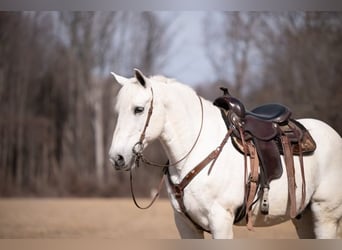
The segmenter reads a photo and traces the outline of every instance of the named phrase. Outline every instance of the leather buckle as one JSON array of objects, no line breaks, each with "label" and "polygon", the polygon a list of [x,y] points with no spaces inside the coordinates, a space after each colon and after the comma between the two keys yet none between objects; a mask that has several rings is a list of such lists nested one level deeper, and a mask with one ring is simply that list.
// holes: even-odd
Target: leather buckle
[{"label": "leather buckle", "polygon": [[251,175],[250,174],[248,182],[258,183],[259,175],[255,176],[255,178]]},{"label": "leather buckle", "polygon": [[181,199],[183,195],[183,190],[181,190],[181,188],[177,185],[175,185],[174,188],[174,194],[176,199]]}]

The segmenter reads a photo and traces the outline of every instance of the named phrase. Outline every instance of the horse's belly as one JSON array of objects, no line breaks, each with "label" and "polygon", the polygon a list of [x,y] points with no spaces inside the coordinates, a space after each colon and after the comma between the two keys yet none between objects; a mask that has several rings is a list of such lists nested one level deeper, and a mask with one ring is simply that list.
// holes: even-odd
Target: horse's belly
[{"label": "horse's belly", "polygon": [[[285,215],[276,215],[278,216],[270,215],[263,215],[259,214],[254,216],[254,222],[253,226],[256,227],[264,227],[271,226],[275,225],[280,224],[289,220],[290,218],[289,216]],[[242,220],[235,224],[237,226],[246,226],[246,222],[244,218],[243,220]]]}]

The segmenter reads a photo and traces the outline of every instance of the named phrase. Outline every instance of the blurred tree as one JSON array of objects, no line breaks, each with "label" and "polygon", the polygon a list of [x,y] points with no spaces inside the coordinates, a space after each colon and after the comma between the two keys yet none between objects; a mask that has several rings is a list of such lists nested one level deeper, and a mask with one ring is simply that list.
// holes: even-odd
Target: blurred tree
[{"label": "blurred tree", "polygon": [[[95,173],[100,184],[103,181],[104,175],[104,154],[103,131],[103,122],[102,109],[100,104],[102,92],[99,81],[94,81],[93,73],[95,69],[102,70],[105,66],[107,58],[105,53],[110,49],[112,33],[115,27],[113,21],[116,13],[109,12],[102,15],[94,12],[62,12],[59,17],[64,28],[70,55],[72,62],[72,68],[68,69],[71,82],[71,91],[67,93],[73,110],[69,119],[68,128],[71,137],[67,146],[67,151],[72,153],[75,161],[67,164],[78,167],[83,166],[91,174],[93,171],[93,162],[95,166]],[[93,147],[88,145],[94,145]]]},{"label": "blurred tree", "polygon": [[208,34],[206,38],[207,56],[213,67],[218,79],[224,84],[229,86],[237,96],[241,96],[246,93],[247,84],[252,84],[253,64],[253,60],[259,60],[255,58],[257,51],[255,45],[258,28],[261,24],[260,13],[230,12],[222,12],[215,16],[207,16],[204,24],[204,28]]},{"label": "blurred tree", "polygon": [[268,20],[264,24],[268,24],[265,35],[263,40],[259,42],[259,47],[264,56],[264,61],[262,75],[262,87],[258,90],[251,92],[251,98],[255,99],[255,95],[258,91],[264,100],[282,102],[290,106],[294,114],[297,118],[302,117],[311,117],[323,120],[327,122],[341,133],[342,131],[342,117],[338,111],[341,104],[342,87],[341,83],[342,75],[341,65],[342,57],[342,14],[338,12],[291,12],[279,15],[269,14],[265,17]]},{"label": "blurred tree", "polygon": [[[24,187],[33,189],[42,182],[46,182],[56,165],[55,160],[50,154],[56,154],[55,133],[55,124],[49,119],[44,111],[54,107],[49,104],[43,108],[43,103],[36,105],[41,92],[52,93],[51,89],[43,89],[42,83],[48,74],[49,66],[49,59],[52,54],[51,46],[55,45],[52,35],[49,29],[51,25],[42,13],[25,14],[21,13],[9,13],[1,12],[0,17],[0,38],[2,46],[0,46],[0,108],[1,118],[0,123],[1,139],[0,166],[3,170],[1,176],[2,189],[7,190],[13,188],[12,192],[16,192],[13,187],[19,189]],[[43,25],[39,25],[40,21],[45,21]],[[48,39],[49,45],[45,44]]]},{"label": "blurred tree", "polygon": [[[161,69],[167,57],[172,40],[168,39],[170,21],[153,13],[143,12],[136,13],[128,12],[0,12],[0,19],[0,136],[0,190],[2,194],[10,194],[27,192],[51,194],[94,194],[104,189],[103,193],[118,194],[123,191],[120,185],[123,174],[109,174],[108,169],[107,153],[114,127],[113,101],[118,88],[108,74],[113,70],[122,74],[131,75],[134,67],[143,68],[147,74]],[[139,185],[144,185],[141,191],[148,195],[150,186],[145,184],[156,176],[144,172],[144,178]]]},{"label": "blurred tree", "polygon": [[207,42],[207,53],[218,79],[219,84],[228,86],[233,94],[243,98],[248,107],[259,105],[264,102],[282,102],[290,107],[296,117],[311,117],[320,119],[327,122],[341,133],[342,129],[342,117],[337,111],[341,103],[341,84],[342,74],[341,65],[342,55],[341,51],[342,19],[341,12],[287,12],[283,13],[265,12],[229,12],[208,16],[203,28],[208,31]]}]

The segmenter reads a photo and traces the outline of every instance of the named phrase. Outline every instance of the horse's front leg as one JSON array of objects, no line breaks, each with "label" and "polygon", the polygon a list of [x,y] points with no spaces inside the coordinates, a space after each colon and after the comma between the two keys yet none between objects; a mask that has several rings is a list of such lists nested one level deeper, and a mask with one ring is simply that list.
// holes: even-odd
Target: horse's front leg
[{"label": "horse's front leg", "polygon": [[196,227],[185,215],[176,211],[174,213],[175,222],[179,233],[182,239],[203,239],[204,237],[204,232]]},{"label": "horse's front leg", "polygon": [[218,204],[214,203],[210,210],[209,217],[210,229],[212,236],[213,239],[232,239],[233,237],[233,231],[234,213],[229,210],[227,210]]}]

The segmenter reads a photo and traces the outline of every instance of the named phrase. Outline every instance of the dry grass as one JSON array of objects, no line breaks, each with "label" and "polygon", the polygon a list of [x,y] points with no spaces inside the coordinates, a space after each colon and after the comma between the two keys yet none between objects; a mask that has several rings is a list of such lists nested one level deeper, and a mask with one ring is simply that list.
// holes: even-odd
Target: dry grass
[{"label": "dry grass", "polygon": [[[0,199],[0,239],[10,238],[15,239],[23,238],[27,239],[32,238],[59,238],[90,238],[97,239],[101,238],[120,239],[178,239],[179,237],[176,227],[173,220],[173,212],[168,200],[160,199],[151,209],[145,210],[138,210],[130,199]],[[296,238],[293,225],[289,222],[266,228],[255,228],[255,232],[250,232],[244,227],[234,227],[235,238]],[[207,234],[205,238],[211,238]]]}]

